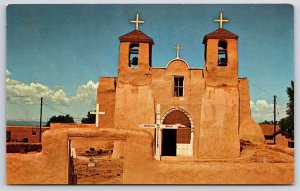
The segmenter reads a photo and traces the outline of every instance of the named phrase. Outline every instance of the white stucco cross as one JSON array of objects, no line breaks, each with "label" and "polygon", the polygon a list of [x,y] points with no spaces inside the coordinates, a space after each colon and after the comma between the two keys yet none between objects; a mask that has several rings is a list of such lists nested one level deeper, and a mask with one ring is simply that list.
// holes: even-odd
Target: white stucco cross
[{"label": "white stucco cross", "polygon": [[176,47],[173,48],[176,49],[176,58],[179,59],[179,52],[182,48],[181,46],[180,48],[179,42],[176,46]]},{"label": "white stucco cross", "polygon": [[99,115],[103,115],[106,113],[104,112],[100,112],[99,109],[99,104],[96,104],[96,111],[90,112],[90,114],[95,115],[96,115],[96,127],[100,126],[98,125],[99,123]]},{"label": "white stucco cross", "polygon": [[139,20],[139,14],[136,14],[136,20],[130,21],[131,23],[135,23],[136,27],[136,30],[139,30],[139,24],[143,24],[145,22],[141,20]]},{"label": "white stucco cross", "polygon": [[220,18],[213,21],[218,22],[219,22],[220,28],[224,27],[223,26],[223,22],[226,23],[230,22],[228,21],[230,20],[226,20],[224,19],[223,21],[223,13],[220,13]]}]

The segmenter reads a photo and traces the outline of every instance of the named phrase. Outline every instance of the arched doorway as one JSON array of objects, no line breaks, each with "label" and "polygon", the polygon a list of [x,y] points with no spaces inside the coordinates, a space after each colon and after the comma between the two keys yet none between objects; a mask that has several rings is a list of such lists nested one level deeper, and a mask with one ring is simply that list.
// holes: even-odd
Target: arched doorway
[{"label": "arched doorway", "polygon": [[162,132],[162,155],[165,156],[191,156],[192,154],[192,148],[193,124],[190,117],[187,112],[181,109],[172,109],[167,112],[162,119],[162,123],[165,124],[181,124],[181,126],[177,129],[163,129]]}]

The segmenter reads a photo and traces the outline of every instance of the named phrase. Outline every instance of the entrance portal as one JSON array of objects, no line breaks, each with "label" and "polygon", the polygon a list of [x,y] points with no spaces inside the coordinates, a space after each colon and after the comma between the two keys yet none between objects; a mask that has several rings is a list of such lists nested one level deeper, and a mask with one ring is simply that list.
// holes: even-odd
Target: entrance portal
[{"label": "entrance portal", "polygon": [[167,114],[163,121],[163,124],[182,124],[180,125],[182,126],[177,129],[163,129],[162,134],[162,155],[165,156],[191,156],[191,122],[189,118],[183,111],[179,110],[174,110]]},{"label": "entrance portal", "polygon": [[165,156],[176,156],[176,130],[174,129],[163,129],[162,133],[163,133],[162,145],[163,145],[162,151],[162,155]]},{"label": "entrance portal", "polygon": [[[69,184],[123,184],[123,167],[124,155],[120,154],[123,149],[122,146],[125,140],[104,139],[103,137],[70,137],[69,140]],[[119,143],[119,146],[116,150],[115,143]],[[119,155],[115,154],[119,152]]]}]

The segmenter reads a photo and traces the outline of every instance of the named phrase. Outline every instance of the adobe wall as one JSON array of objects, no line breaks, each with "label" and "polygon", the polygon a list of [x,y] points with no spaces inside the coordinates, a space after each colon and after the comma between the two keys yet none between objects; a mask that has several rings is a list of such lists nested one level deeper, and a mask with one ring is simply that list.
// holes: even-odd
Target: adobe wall
[{"label": "adobe wall", "polygon": [[239,99],[240,109],[240,122],[239,133],[240,139],[248,140],[252,142],[253,143],[259,144],[263,144],[265,139],[264,140],[264,135],[261,127],[253,120],[251,116],[250,105],[250,100],[248,83],[248,79],[246,78],[240,78],[239,81],[239,93],[240,101]]},{"label": "adobe wall", "polygon": [[95,124],[90,124],[74,123],[50,123],[50,129],[65,128],[93,128],[91,127],[95,128]]},{"label": "adobe wall", "polygon": [[[194,125],[194,136],[193,157],[196,158],[197,157],[196,153],[198,149],[198,142],[200,130],[201,109],[202,97],[204,93],[205,89],[205,81],[203,77],[203,69],[190,69],[184,61],[175,59],[169,63],[166,68],[152,68],[152,89],[153,95],[155,99],[155,104],[161,104],[161,118],[170,110],[174,108],[179,109],[185,110],[190,116]],[[184,97],[174,97],[174,75],[184,76]]]},{"label": "adobe wall", "polygon": [[[21,141],[25,138],[28,138],[28,143],[38,143],[39,141],[39,134],[40,130],[39,127],[35,126],[13,126],[9,125],[7,126],[6,127],[6,131],[10,131],[11,133],[11,142]],[[42,133],[50,128],[48,127],[42,127]],[[34,136],[32,133],[33,129],[36,133]]]},{"label": "adobe wall", "polygon": [[223,87],[213,87],[207,86],[204,94],[202,99],[200,129],[200,137],[198,140],[199,147],[198,152],[198,158],[223,158],[238,157],[240,154],[240,142],[238,134],[238,101],[239,97],[237,88]]},{"label": "adobe wall", "polygon": [[52,129],[45,132],[42,136],[42,152],[38,153],[18,154],[6,154],[6,165],[7,183],[10,184],[68,184],[68,174],[67,170],[68,164],[68,143],[67,139],[68,133],[68,129],[60,129],[52,130]]},{"label": "adobe wall", "polygon": [[288,147],[289,138],[288,140],[287,138],[280,134],[279,134],[277,135],[276,136],[276,144],[279,145],[286,147]]},{"label": "adobe wall", "polygon": [[42,145],[39,143],[25,143],[7,142],[6,145],[6,153],[24,153],[37,151],[38,152],[42,150]]},{"label": "adobe wall", "polygon": [[68,166],[68,138],[82,137],[87,138],[101,137],[103,139],[113,139],[124,140],[124,151],[125,155],[123,165],[123,184],[292,184],[294,179],[293,173],[294,167],[294,163],[247,163],[216,161],[179,161],[181,160],[158,161],[154,160],[152,145],[152,136],[148,133],[144,131],[103,128],[56,128],[48,131],[43,134],[43,151],[40,153],[18,154],[6,154],[7,168],[7,184],[68,184],[68,176],[67,172]]},{"label": "adobe wall", "polygon": [[115,105],[116,85],[116,78],[112,77],[102,77],[100,78],[99,79],[99,84],[97,90],[97,104],[98,102],[100,108],[100,112],[105,110],[105,115],[99,115],[99,127],[112,128],[114,128],[114,119]]},{"label": "adobe wall", "polygon": [[[200,69],[189,69],[188,65],[184,62],[180,60],[174,60],[168,64],[168,68],[152,68],[152,87],[153,95],[155,99],[155,103],[158,103],[165,106],[172,105],[168,107],[183,105],[194,105],[194,107],[201,104],[201,98],[205,89],[205,81],[203,77],[203,71]],[[174,76],[184,76],[184,97],[174,97]]]},{"label": "adobe wall", "polygon": [[137,129],[139,124],[151,124],[155,123],[154,118],[155,113],[154,106],[154,99],[152,93],[151,86],[149,85],[142,86],[138,86],[130,84],[126,84],[119,82],[117,88],[116,95],[115,116],[114,114],[115,124],[116,128],[131,129]]},{"label": "adobe wall", "polygon": [[126,140],[125,149],[126,156],[124,160],[124,184],[128,183],[133,180],[131,178],[141,177],[141,174],[146,177],[150,177],[149,172],[145,171],[145,168],[149,168],[153,167],[153,162],[154,160],[152,148],[153,143],[151,135],[145,131],[113,129],[78,128],[55,128],[57,129],[52,129],[44,133],[42,141],[43,149],[41,153],[17,154],[6,154],[7,168],[6,170],[7,174],[7,184],[68,184],[68,138],[77,137],[101,137],[102,140],[109,139]]}]

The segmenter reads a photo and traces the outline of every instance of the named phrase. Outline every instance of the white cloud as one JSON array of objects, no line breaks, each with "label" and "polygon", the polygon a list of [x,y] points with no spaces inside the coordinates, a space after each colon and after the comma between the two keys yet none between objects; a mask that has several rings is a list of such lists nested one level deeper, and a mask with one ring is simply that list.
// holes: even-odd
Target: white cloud
[{"label": "white cloud", "polygon": [[250,101],[250,108],[252,111],[253,106],[254,108],[255,103],[251,100]]},{"label": "white cloud", "polygon": [[40,97],[46,98],[45,99],[50,102],[62,105],[69,105],[70,103],[70,98],[67,97],[65,92],[61,89],[57,90],[52,90],[48,87],[42,84],[38,83],[31,83],[27,84],[20,81],[15,80],[7,78],[6,79],[7,100],[9,103],[28,104],[32,104],[39,103],[40,101]]},{"label": "white cloud", "polygon": [[[251,100],[250,101],[251,114],[255,121],[257,122],[261,122],[265,120],[273,120],[274,116],[273,112],[274,108],[274,104],[272,103],[268,103],[267,100],[263,99],[258,99],[260,100],[256,100],[256,102]],[[281,118],[286,117],[286,113],[285,112],[286,110],[286,106],[284,105],[277,104],[276,107],[276,113],[277,113],[276,117],[276,121],[279,121]]]},{"label": "white cloud", "polygon": [[257,100],[256,103],[257,106],[264,108],[266,108],[266,109],[270,107],[270,104],[269,106],[266,100]]},{"label": "white cloud", "polygon": [[98,83],[94,83],[93,81],[89,80],[86,84],[80,85],[77,89],[77,91],[75,97],[72,97],[72,101],[77,102],[84,102],[90,105],[95,105],[96,101],[96,95],[97,91]]},{"label": "white cloud", "polygon": [[[91,80],[87,81],[87,83],[78,86],[75,96],[69,97],[62,88],[56,90],[48,88],[49,87],[39,83],[24,83],[7,77],[6,80],[7,100],[9,103],[26,104],[33,104],[40,103],[40,98],[43,97],[46,102],[66,106],[71,104],[82,103],[88,104],[90,106],[94,106],[96,103],[96,95],[98,84],[99,83],[95,83]],[[11,74],[7,69],[6,74]]]}]

